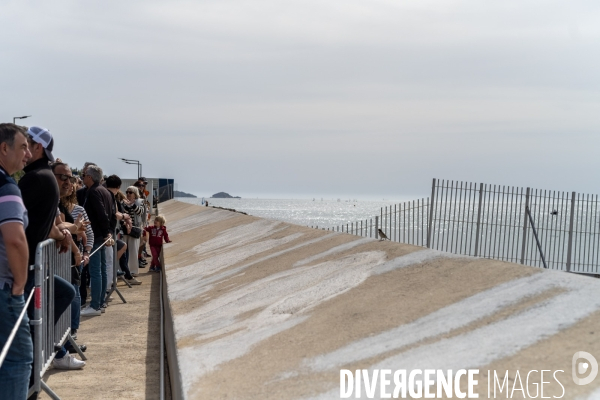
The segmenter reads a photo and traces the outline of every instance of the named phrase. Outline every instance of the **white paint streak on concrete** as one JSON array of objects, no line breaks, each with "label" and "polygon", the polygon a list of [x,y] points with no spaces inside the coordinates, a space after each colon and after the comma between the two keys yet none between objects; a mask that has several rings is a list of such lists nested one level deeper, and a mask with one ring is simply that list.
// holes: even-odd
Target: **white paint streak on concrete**
[{"label": "white paint streak on concrete", "polygon": [[177,269],[170,279],[170,285],[176,284],[178,289],[171,294],[174,301],[183,300],[195,297],[198,293],[197,289],[198,285],[197,278],[201,279],[207,277],[242,261],[250,257],[288,243],[302,237],[303,233],[297,233],[278,239],[266,239],[256,243],[248,243],[238,247],[230,246],[229,251],[219,252],[214,252],[212,257],[206,258],[192,264]]},{"label": "white paint streak on concrete", "polygon": [[[217,273],[208,277],[201,279],[195,275],[191,277],[192,283],[190,283],[198,295],[199,294],[211,290],[216,283],[232,277],[241,273],[248,268],[252,266],[282,255],[330,238],[335,234],[330,234],[310,240],[291,247],[265,256],[257,260],[241,266]],[[177,277],[178,270],[171,274],[170,275],[168,269],[166,271],[169,282],[173,279],[171,276]],[[176,292],[169,290],[169,294],[173,298],[176,296]]]},{"label": "white paint streak on concrete", "polygon": [[195,251],[200,255],[207,255],[215,251],[227,251],[234,247],[238,247],[245,244],[259,241],[264,238],[288,228],[290,226],[280,222],[268,220],[258,220],[249,224],[241,225],[228,229],[220,233],[214,238],[193,247],[193,251]]},{"label": "white paint streak on concrete", "polygon": [[178,220],[168,224],[168,232],[172,235],[186,232],[195,228],[226,220],[232,218],[235,214],[235,213],[223,211],[214,211],[206,211],[184,218]]},{"label": "white paint streak on concrete", "polygon": [[249,224],[241,225],[225,230],[214,238],[196,246],[192,249],[202,257],[198,262],[177,268],[175,273],[169,275],[169,271],[178,264],[170,264],[166,269],[169,279],[175,282],[184,282],[177,292],[173,292],[173,301],[184,300],[194,297],[198,294],[194,287],[195,278],[204,278],[221,270],[252,256],[288,243],[301,237],[301,233],[292,234],[280,239],[264,239],[267,237],[290,227],[277,221],[258,220]]},{"label": "white paint streak on concrete", "polygon": [[380,274],[389,272],[393,270],[410,266],[413,266],[434,260],[440,258],[462,258],[466,260],[473,260],[473,258],[468,258],[450,253],[441,252],[436,250],[425,249],[423,250],[414,252],[391,260],[380,266],[374,270],[374,274]]},{"label": "white paint streak on concrete", "polygon": [[[186,314],[176,315],[174,322],[175,333],[178,341],[184,337],[193,336],[200,340],[220,337],[212,342],[194,347],[187,347],[178,354],[185,393],[194,382],[221,364],[246,354],[256,344],[279,332],[291,328],[305,319],[307,310],[355,287],[368,278],[371,270],[385,261],[385,253],[378,250],[350,255],[346,257],[312,266],[299,267],[277,273],[233,290]],[[240,314],[262,310],[241,320]],[[176,288],[179,284],[170,284],[169,289]]]},{"label": "white paint streak on concrete", "polygon": [[[225,293],[209,303],[197,308],[186,314],[181,314],[175,318],[175,323],[186,321],[177,328],[177,332],[183,336],[199,334],[201,335],[214,333],[218,335],[224,333],[216,330],[229,327],[233,330],[240,328],[236,326],[231,328],[238,315],[254,310],[272,307],[272,312],[279,314],[293,314],[322,301],[332,295],[336,295],[357,285],[368,277],[368,271],[385,260],[385,253],[376,251],[351,255],[341,259],[319,264],[314,266],[294,268],[277,273]],[[202,326],[192,326],[191,322],[202,321]]]},{"label": "white paint streak on concrete", "polygon": [[357,240],[334,247],[326,251],[307,258],[299,261],[294,264],[294,267],[301,266],[308,264],[331,255],[340,253],[351,249],[364,244],[375,241],[375,239],[369,238],[362,238]]},{"label": "white paint streak on concrete", "polygon": [[[418,347],[388,358],[370,367],[370,370],[379,369],[405,369],[409,371],[415,369],[465,369],[482,367],[500,359],[511,356],[543,339],[571,326],[600,308],[600,298],[597,294],[597,284],[593,279],[577,277],[561,272],[545,271],[543,275],[560,274],[548,278],[570,291],[561,294],[505,319],[452,338],[443,339],[431,344]],[[339,395],[339,386],[337,388],[315,397],[315,399],[328,399]]]},{"label": "white paint streak on concrete", "polygon": [[422,340],[437,336],[465,326],[499,311],[504,308],[515,304],[528,296],[536,295],[553,287],[558,287],[559,283],[555,282],[554,275],[536,275],[507,282],[450,305],[412,322],[367,338],[361,339],[330,353],[319,356],[305,362],[305,365],[315,371],[323,371],[372,357],[416,343]]}]

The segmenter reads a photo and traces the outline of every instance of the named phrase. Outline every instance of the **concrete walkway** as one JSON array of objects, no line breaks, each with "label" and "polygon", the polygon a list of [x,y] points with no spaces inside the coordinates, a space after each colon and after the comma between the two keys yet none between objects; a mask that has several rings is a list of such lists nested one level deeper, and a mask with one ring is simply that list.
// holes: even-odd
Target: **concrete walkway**
[{"label": "concrete walkway", "polygon": [[[155,273],[147,273],[147,269],[141,269],[139,279],[143,284],[129,288],[123,284],[119,284],[119,289],[127,301],[125,305],[115,292],[106,313],[99,317],[87,318],[83,319],[78,334],[78,343],[88,345],[86,355],[89,361],[82,371],[64,371],[52,369],[47,372],[44,378],[47,383],[61,399],[159,399],[160,320],[159,297],[159,275]],[[41,399],[49,399],[46,394],[42,392]]]}]

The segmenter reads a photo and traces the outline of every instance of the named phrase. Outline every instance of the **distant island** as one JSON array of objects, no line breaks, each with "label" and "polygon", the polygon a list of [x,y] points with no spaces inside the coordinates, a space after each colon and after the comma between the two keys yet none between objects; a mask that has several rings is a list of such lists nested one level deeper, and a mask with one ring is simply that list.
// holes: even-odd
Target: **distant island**
[{"label": "distant island", "polygon": [[242,197],[236,196],[232,196],[229,194],[225,192],[221,192],[214,194],[210,197],[213,198],[240,198]]},{"label": "distant island", "polygon": [[192,198],[196,198],[198,197],[192,194],[187,193],[175,190],[174,193],[174,197],[185,197]]}]

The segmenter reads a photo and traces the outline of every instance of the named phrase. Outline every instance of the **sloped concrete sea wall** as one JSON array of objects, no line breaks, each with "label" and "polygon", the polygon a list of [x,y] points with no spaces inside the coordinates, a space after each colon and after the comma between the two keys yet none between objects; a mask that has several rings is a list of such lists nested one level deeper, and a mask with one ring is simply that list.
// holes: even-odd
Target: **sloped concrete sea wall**
[{"label": "sloped concrete sea wall", "polygon": [[[173,393],[187,399],[335,399],[340,397],[340,369],[440,370],[479,369],[477,392],[486,399],[489,380],[493,388],[494,370],[502,380],[508,370],[510,389],[515,385],[517,371],[532,395],[542,379],[539,373],[530,374],[527,385],[525,377],[529,371],[551,370],[557,378],[545,373],[544,396],[559,396],[565,391],[563,398],[600,398],[600,377],[586,386],[575,385],[570,373],[573,353],[585,350],[600,359],[600,280],[491,260],[460,257],[411,246],[319,230],[170,200],[160,206],[167,219],[168,232],[175,243],[165,245],[168,350]],[[511,398],[525,398],[518,389]],[[468,383],[463,379],[460,387],[466,392]]]}]

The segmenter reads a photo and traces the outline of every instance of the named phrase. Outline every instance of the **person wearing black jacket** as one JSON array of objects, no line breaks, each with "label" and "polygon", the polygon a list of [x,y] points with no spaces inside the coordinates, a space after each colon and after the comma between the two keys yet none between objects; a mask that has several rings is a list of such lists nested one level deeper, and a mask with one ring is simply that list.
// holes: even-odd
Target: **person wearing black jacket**
[{"label": "person wearing black jacket", "polygon": [[[29,249],[29,265],[34,265],[37,245],[41,242],[49,238],[55,239],[63,252],[68,250],[72,244],[71,233],[61,221],[58,209],[59,199],[59,189],[54,175],[49,165],[49,161],[55,161],[52,153],[54,142],[53,137],[47,129],[33,126],[27,130],[28,138],[28,146],[32,156],[24,169],[25,175],[20,179],[19,184],[24,204],[28,212],[29,224],[25,231]],[[69,306],[75,295],[75,290],[69,282],[56,275],[54,275],[54,300],[55,304],[54,315],[54,324]],[[35,272],[29,269],[27,283],[25,289],[26,297],[33,290]],[[67,357],[64,361],[66,369],[81,368],[81,361],[71,357]],[[33,301],[28,308],[29,319],[33,319]]]},{"label": "person wearing black jacket", "polygon": [[[25,174],[20,180],[18,185],[21,191],[24,204],[28,212],[29,224],[25,232],[29,249],[29,265],[35,265],[35,255],[38,244],[50,237],[60,242],[61,247],[68,249],[71,243],[71,234],[65,229],[56,225],[59,197],[59,189],[52,171],[49,165],[49,161],[54,161],[51,151],[54,143],[51,134],[45,129],[37,127],[30,127],[28,131],[28,143],[32,156],[24,169]],[[25,290],[28,294],[34,287],[34,272],[30,270],[28,274],[28,279]]]},{"label": "person wearing black jacket", "polygon": [[107,286],[106,254],[104,250],[93,252],[102,246],[110,247],[115,243],[112,242],[111,225],[111,219],[117,218],[113,206],[112,194],[107,189],[100,185],[103,176],[101,168],[95,165],[89,165],[83,178],[84,184],[87,188],[83,204],[91,224],[94,235],[94,244],[92,248],[92,256],[90,257],[89,268],[91,284],[91,300],[90,305],[80,312],[82,317],[96,316],[101,315],[101,307],[105,308],[105,297]]}]

